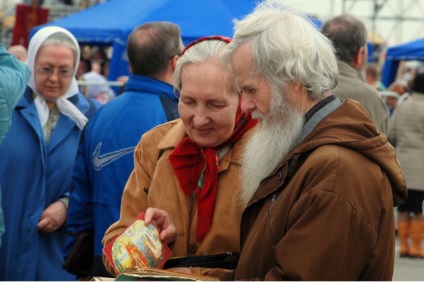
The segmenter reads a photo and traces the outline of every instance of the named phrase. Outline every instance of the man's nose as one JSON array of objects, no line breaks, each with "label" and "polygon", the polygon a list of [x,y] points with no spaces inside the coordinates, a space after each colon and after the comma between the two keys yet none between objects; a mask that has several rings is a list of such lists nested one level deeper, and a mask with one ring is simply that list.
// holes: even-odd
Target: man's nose
[{"label": "man's nose", "polygon": [[244,94],[242,94],[241,108],[242,112],[248,113],[253,112],[256,108],[256,107],[255,103]]}]

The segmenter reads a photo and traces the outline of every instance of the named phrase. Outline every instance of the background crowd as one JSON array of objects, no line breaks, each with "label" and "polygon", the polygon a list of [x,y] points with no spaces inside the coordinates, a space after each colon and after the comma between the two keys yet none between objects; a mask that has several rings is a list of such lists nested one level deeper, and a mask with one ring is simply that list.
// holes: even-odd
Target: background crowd
[{"label": "background crowd", "polygon": [[[402,63],[396,81],[386,86],[381,83],[380,64],[368,64],[367,29],[361,20],[347,13],[327,20],[319,30],[303,15],[283,7],[279,0],[266,0],[247,16],[235,23],[234,37],[205,36],[183,47],[179,25],[168,22],[150,22],[134,28],[127,41],[127,53],[131,72],[114,87],[107,82],[109,60],[106,48],[81,46],[70,32],[60,27],[43,27],[31,38],[28,48],[18,45],[6,49],[0,45],[0,188],[1,193],[0,228],[0,280],[69,280],[118,275],[102,255],[102,248],[120,234],[140,212],[152,208],[153,219],[176,257],[205,256],[229,252],[240,254],[236,269],[188,268],[183,270],[226,280],[253,279],[278,280],[391,280],[393,275],[396,231],[401,243],[400,256],[423,259],[424,219],[422,208],[424,195],[424,69]],[[74,249],[87,237],[93,245],[84,258]],[[70,259],[84,262],[77,268],[65,267]]]}]

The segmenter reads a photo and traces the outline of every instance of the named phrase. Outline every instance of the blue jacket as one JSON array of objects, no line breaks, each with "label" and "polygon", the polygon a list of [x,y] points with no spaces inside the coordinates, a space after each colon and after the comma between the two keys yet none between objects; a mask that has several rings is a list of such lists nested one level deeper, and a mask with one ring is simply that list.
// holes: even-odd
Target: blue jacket
[{"label": "blue jacket", "polygon": [[[64,196],[68,194],[71,183],[72,171],[77,153],[81,132],[74,122],[66,116],[61,115],[51,137],[50,142],[46,144],[30,88],[29,87],[23,97],[19,102],[13,114],[13,123],[0,148],[0,183],[2,194],[2,202],[5,219],[6,232],[3,237],[3,243],[0,249],[0,280],[69,280],[74,278],[61,267],[64,261],[62,252],[66,241],[66,229],[64,225],[50,234],[40,233],[37,229],[37,224],[44,209]],[[84,114],[91,111],[92,105],[83,95],[79,94],[69,98]]]},{"label": "blue jacket", "polygon": [[[107,228],[119,219],[122,193],[129,176],[134,167],[133,152],[141,137],[144,133],[159,124],[178,118],[177,99],[170,84],[152,78],[130,74],[124,93],[108,103],[95,113],[87,125],[79,151],[73,177],[73,189],[70,199],[67,222],[67,227],[70,234],[94,229],[95,237],[94,248],[96,265],[104,269],[101,259],[102,251],[101,241]],[[68,256],[76,237],[70,236],[65,249],[65,257]],[[95,265],[92,275],[99,275]]]}]

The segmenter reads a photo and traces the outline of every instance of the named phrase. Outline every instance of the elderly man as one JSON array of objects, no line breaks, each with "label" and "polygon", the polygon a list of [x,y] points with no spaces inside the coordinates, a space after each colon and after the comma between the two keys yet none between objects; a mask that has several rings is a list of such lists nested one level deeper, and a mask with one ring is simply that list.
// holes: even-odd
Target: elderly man
[{"label": "elderly man", "polygon": [[378,132],[362,105],[355,101],[348,99],[342,102],[331,93],[338,80],[337,62],[331,42],[301,15],[288,11],[283,3],[275,1],[265,1],[242,20],[236,23],[234,38],[229,45],[228,56],[242,94],[242,109],[260,120],[259,124],[246,145],[242,162],[242,195],[241,202],[246,204],[241,223],[241,253],[237,269],[223,277],[218,269],[203,271],[203,274],[216,275],[223,279],[250,280],[391,280],[394,267],[394,252],[395,242],[393,206],[403,202],[406,196],[405,181],[394,150],[385,137]]},{"label": "elderly man", "polygon": [[337,61],[330,41],[301,16],[288,11],[278,1],[266,1],[252,13],[236,24],[234,39],[229,46],[231,62],[243,99],[242,109],[260,119],[259,127],[246,146],[243,161],[242,179],[245,193],[241,200],[248,204],[242,217],[241,240],[242,251],[234,279],[298,280],[390,280],[393,274],[394,262],[394,224],[393,207],[406,198],[405,181],[397,161],[395,152],[384,136],[380,135],[362,105],[352,100],[341,101],[331,93],[337,84]]}]

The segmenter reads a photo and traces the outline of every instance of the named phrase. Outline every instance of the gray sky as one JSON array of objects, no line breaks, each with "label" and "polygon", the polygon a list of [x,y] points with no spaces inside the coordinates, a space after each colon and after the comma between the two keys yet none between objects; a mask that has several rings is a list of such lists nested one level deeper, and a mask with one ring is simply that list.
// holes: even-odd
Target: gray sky
[{"label": "gray sky", "polygon": [[[374,15],[374,0],[284,0],[288,5],[296,9],[309,14],[317,16],[320,20],[324,21],[345,11],[361,18],[365,23],[370,32],[374,31],[384,39],[390,46],[400,44],[424,37],[424,1],[420,0],[378,0],[377,3],[384,3],[378,14],[377,20],[373,21],[372,18]],[[394,17],[405,18],[403,21],[393,19]]]}]

